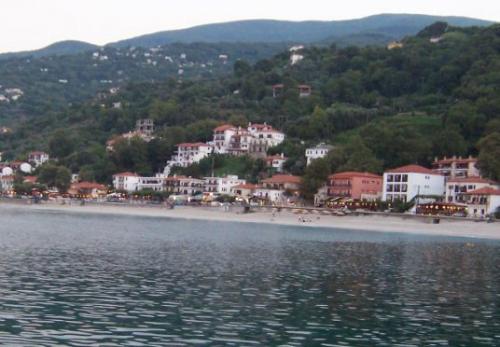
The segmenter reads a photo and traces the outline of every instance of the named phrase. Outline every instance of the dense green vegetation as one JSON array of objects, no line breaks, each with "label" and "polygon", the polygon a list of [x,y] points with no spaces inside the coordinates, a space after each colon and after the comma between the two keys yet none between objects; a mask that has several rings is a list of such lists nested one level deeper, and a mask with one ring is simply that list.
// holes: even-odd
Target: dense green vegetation
[{"label": "dense green vegetation", "polygon": [[[132,170],[144,174],[152,174],[162,169],[177,142],[206,141],[212,137],[212,127],[223,122],[245,125],[248,121],[269,123],[287,133],[287,140],[271,153],[283,153],[290,158],[285,167],[292,173],[311,177],[311,190],[327,171],[364,170],[379,172],[386,168],[412,163],[429,165],[435,156],[479,154],[481,168],[490,178],[499,179],[500,107],[500,25],[483,28],[457,28],[437,23],[416,36],[405,38],[403,48],[390,50],[379,47],[311,47],[303,50],[304,60],[291,66],[288,51],[252,64],[240,60],[235,62],[232,74],[216,78],[186,79],[181,83],[176,79],[168,79],[162,82],[131,83],[122,88],[120,93],[82,104],[74,104],[61,113],[40,109],[40,116],[20,124],[11,135],[6,135],[0,141],[3,150],[12,157],[20,156],[30,149],[46,149],[59,158],[59,163],[86,177],[109,183],[110,173],[120,170]],[[157,139],[147,144],[137,140],[118,145],[112,154],[105,151],[105,142],[111,136],[133,129],[136,119],[152,117],[157,125]],[[305,171],[304,148],[321,141],[327,142],[336,146],[324,163]],[[220,164],[227,175],[252,169],[256,163],[241,166],[234,164]],[[314,91],[310,97],[299,98],[297,86],[304,83],[311,85]],[[273,99],[272,84],[283,83],[285,88],[279,97]],[[201,163],[192,174],[207,175],[208,163]],[[430,43],[430,37],[442,35],[440,43]],[[121,102],[121,108],[112,107],[115,102]]]}]

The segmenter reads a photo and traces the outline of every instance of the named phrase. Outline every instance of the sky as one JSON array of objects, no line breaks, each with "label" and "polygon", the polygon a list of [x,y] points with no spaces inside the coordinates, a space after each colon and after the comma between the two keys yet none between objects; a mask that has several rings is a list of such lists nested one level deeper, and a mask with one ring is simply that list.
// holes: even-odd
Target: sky
[{"label": "sky", "polygon": [[410,13],[465,16],[491,20],[500,22],[500,0],[324,0],[174,0],[10,0],[3,0],[0,9],[0,52],[29,50],[43,47],[55,42],[69,39],[85,41],[99,45],[153,32],[184,28],[202,24],[247,19],[313,20],[337,20],[357,18],[382,13]]}]

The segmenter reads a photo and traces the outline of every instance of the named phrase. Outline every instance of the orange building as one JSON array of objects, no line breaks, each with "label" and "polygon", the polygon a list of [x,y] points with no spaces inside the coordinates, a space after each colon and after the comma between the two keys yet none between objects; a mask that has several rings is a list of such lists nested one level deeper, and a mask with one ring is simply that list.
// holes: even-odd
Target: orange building
[{"label": "orange building", "polygon": [[337,173],[330,176],[327,185],[328,189],[327,193],[329,197],[340,197],[349,198],[355,200],[366,200],[373,201],[381,198],[383,185],[383,177],[371,173],[363,172],[340,172],[342,173]]}]

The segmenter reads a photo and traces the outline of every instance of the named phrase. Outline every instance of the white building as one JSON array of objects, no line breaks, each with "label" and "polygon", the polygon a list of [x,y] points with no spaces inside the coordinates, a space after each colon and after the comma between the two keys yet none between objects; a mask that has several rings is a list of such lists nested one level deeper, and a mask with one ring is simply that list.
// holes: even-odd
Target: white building
[{"label": "white building", "polygon": [[134,173],[128,172],[124,172],[113,175],[113,186],[115,190],[121,190],[129,192],[134,192],[139,190],[140,176]]},{"label": "white building", "polygon": [[490,188],[492,187],[487,187],[465,193],[467,208],[468,206],[468,215],[472,217],[484,217],[492,214],[496,212],[500,207],[500,189]]},{"label": "white building", "polygon": [[268,147],[273,147],[278,145],[282,143],[285,138],[285,134],[275,129],[271,126],[266,123],[260,124],[255,124],[249,123],[247,131],[254,136],[254,138],[266,141]]},{"label": "white building", "polygon": [[224,177],[205,177],[204,180],[205,181],[204,186],[204,192],[219,194],[228,195],[232,195],[232,189],[233,187],[246,184],[246,180],[240,179],[235,175],[229,175]]},{"label": "white building", "polygon": [[314,159],[324,158],[333,147],[333,146],[322,143],[321,143],[316,146],[311,148],[307,148],[305,154],[305,155],[307,159],[307,165],[311,165],[310,164]]},{"label": "white building", "polygon": [[429,169],[418,165],[408,165],[402,167],[390,170],[384,173],[383,178],[383,195],[382,199],[385,201],[400,201],[407,202],[418,196],[444,196],[445,190],[445,181],[443,175],[436,173]]},{"label": "white building", "polygon": [[213,150],[212,145],[203,143],[182,143],[177,145],[178,148],[175,155],[174,155],[169,163],[171,166],[175,166],[186,167],[191,165],[200,161],[211,154]]},{"label": "white building", "polygon": [[180,195],[188,195],[192,196],[203,192],[204,188],[205,181],[203,180],[190,177],[182,176],[174,176],[165,178],[165,190],[171,194]]},{"label": "white building", "polygon": [[279,173],[283,172],[283,168],[284,164],[288,159],[289,158],[285,157],[283,153],[279,155],[270,156],[266,157],[266,166],[272,169],[276,172]]},{"label": "white building", "polygon": [[229,124],[225,124],[218,127],[214,129],[213,142],[214,152],[222,154],[227,153],[228,149],[230,145],[231,139],[235,134],[237,129],[233,126]]},{"label": "white building", "polygon": [[465,177],[461,178],[450,178],[446,184],[446,202],[453,203],[457,203],[461,204],[466,202],[467,198],[464,194],[477,190],[484,188],[489,188],[498,189],[500,188],[498,184],[492,181],[479,177]]},{"label": "white building", "polygon": [[33,163],[35,167],[36,167],[40,166],[46,162],[50,160],[49,154],[46,153],[41,151],[33,151],[28,154],[28,161],[31,163]]},{"label": "white building", "polygon": [[137,185],[137,189],[138,191],[145,190],[151,190],[156,192],[160,192],[165,190],[165,178],[160,176],[156,176],[154,177],[138,177],[139,180]]}]

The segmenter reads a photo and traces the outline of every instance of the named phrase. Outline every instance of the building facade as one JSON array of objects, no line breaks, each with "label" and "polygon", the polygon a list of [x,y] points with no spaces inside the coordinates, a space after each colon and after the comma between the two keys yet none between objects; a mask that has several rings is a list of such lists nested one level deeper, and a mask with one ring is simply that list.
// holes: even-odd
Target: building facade
[{"label": "building facade", "polygon": [[32,163],[36,167],[38,167],[49,161],[50,157],[49,154],[41,151],[33,151],[28,154],[28,162]]},{"label": "building facade", "polygon": [[246,184],[246,180],[240,179],[235,175],[230,175],[223,177],[204,177],[204,192],[218,194],[228,195],[232,195],[232,188],[235,186],[242,185]]},{"label": "building facade", "polygon": [[484,188],[491,188],[498,189],[500,188],[498,184],[490,180],[485,179],[480,177],[464,177],[462,178],[451,178],[447,180],[446,187],[446,194],[445,201],[449,203],[457,203],[461,204],[466,202],[467,198],[466,194],[473,191]]},{"label": "building facade", "polygon": [[444,176],[429,169],[418,165],[408,165],[402,167],[390,170],[385,172],[383,178],[383,195],[382,200],[390,202],[393,201],[398,201],[408,202],[417,196],[444,196],[445,190],[445,181]]},{"label": "building facade", "polygon": [[174,176],[165,178],[165,191],[177,195],[187,195],[191,196],[196,195],[202,193],[204,189],[205,181],[203,180],[190,177],[182,176]]},{"label": "building facade", "polygon": [[311,148],[307,148],[305,154],[307,161],[307,165],[311,165],[310,164],[314,159],[324,158],[333,147],[334,146],[323,144],[325,143],[321,143],[316,146]]},{"label": "building facade", "polygon": [[497,189],[489,187],[485,187],[480,189],[465,193],[467,208],[468,206],[468,215],[471,217],[485,217],[488,215],[492,215],[500,209],[500,189]]},{"label": "building facade", "polygon": [[356,200],[361,200],[374,201],[382,198],[383,178],[382,176],[377,175],[365,172],[342,172],[331,175],[329,178],[327,186],[328,188],[327,195],[334,198],[341,197]]},{"label": "building facade", "polygon": [[435,172],[443,175],[446,179],[453,178],[457,178],[476,177],[480,176],[480,172],[477,166],[477,158],[471,157],[465,158],[453,156],[452,158],[446,158],[440,159],[436,158],[432,165]]},{"label": "building facade", "polygon": [[130,192],[135,192],[139,190],[139,184],[140,176],[135,173],[129,172],[124,172],[113,175],[113,186],[115,190],[118,190]]}]

